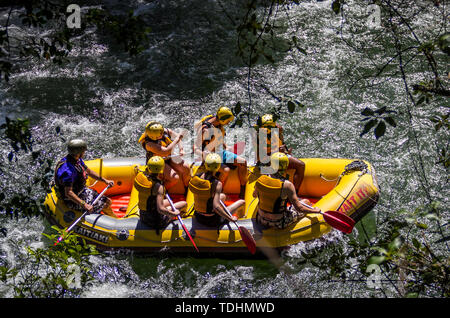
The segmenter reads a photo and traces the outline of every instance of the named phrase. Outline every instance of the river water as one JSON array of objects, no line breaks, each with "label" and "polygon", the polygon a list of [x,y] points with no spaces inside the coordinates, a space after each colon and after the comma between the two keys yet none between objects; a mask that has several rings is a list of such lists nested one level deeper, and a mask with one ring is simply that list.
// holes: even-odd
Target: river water
[{"label": "river water", "polygon": [[[380,203],[362,220],[365,232],[373,239],[383,227],[383,221],[401,208],[413,210],[427,200],[414,165],[418,166],[418,151],[413,141],[411,128],[418,132],[418,140],[433,198],[446,203],[448,199],[447,178],[445,170],[436,165],[436,145],[448,136],[436,135],[424,116],[430,108],[440,106],[433,103],[415,111],[413,125],[409,126],[403,82],[398,72],[370,80],[356,81],[374,68],[374,58],[386,60],[391,50],[366,23],[368,16],[367,3],[363,1],[348,1],[344,17],[331,11],[331,1],[310,1],[277,10],[275,16],[281,42],[295,35],[307,55],[294,51],[275,54],[275,65],[262,61],[252,68],[250,86],[248,80],[248,69],[236,55],[236,31],[230,20],[242,16],[244,9],[232,1],[190,1],[130,2],[138,14],[142,15],[152,28],[149,45],[140,55],[131,57],[93,31],[79,37],[69,55],[69,62],[61,67],[40,61],[25,62],[21,71],[12,76],[9,83],[1,82],[0,101],[1,121],[6,117],[30,117],[35,150],[43,150],[47,157],[57,160],[65,154],[64,144],[67,139],[81,137],[90,143],[86,159],[143,156],[142,149],[136,141],[148,121],[155,118],[169,127],[191,129],[193,121],[215,111],[219,104],[233,106],[239,101],[247,110],[250,90],[252,122],[256,116],[279,106],[279,101],[273,96],[296,99],[306,106],[296,108],[292,115],[283,107],[280,121],[285,129],[285,138],[296,157],[358,158],[370,161],[376,169],[381,191]],[[304,256],[315,250],[342,248],[345,254],[349,238],[336,230],[320,239],[298,244],[282,254],[283,267],[279,268],[266,259],[237,259],[141,256],[132,254],[111,254],[92,256],[94,281],[85,288],[82,297],[356,297],[380,297],[396,295],[388,286],[383,293],[368,286],[363,275],[354,274],[355,280],[329,279],[324,271],[303,260]],[[41,233],[49,230],[48,222],[36,217],[29,219],[6,219],[3,226],[7,229],[7,236],[0,236],[2,260],[14,265],[25,246],[40,247],[46,245]],[[361,138],[362,125],[360,112],[367,107],[375,109],[383,106],[396,110],[397,129],[387,129],[385,136],[377,140],[371,132]],[[19,161],[10,163],[1,184],[6,194],[11,195],[31,178],[40,168]],[[423,35],[437,26],[443,8],[431,8],[421,14],[415,23],[423,25]],[[46,195],[37,185],[29,195],[37,200]],[[359,239],[367,238],[359,224],[350,236]],[[12,298],[13,289],[1,288],[0,295]],[[6,157],[10,150],[6,141],[2,141],[2,156]],[[119,2],[114,5],[115,10],[126,12],[127,7]],[[364,46],[373,48],[370,56],[362,53]],[[259,15],[264,14],[264,7],[259,7]],[[184,140],[187,150],[191,139]]]}]

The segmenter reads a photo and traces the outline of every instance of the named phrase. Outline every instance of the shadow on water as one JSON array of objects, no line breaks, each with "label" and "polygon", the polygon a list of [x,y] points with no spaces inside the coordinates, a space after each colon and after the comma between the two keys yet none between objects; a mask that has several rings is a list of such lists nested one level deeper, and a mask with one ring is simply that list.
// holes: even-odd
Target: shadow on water
[{"label": "shadow on water", "polygon": [[177,269],[182,277],[190,271],[188,270],[193,270],[200,276],[216,275],[221,272],[230,271],[235,271],[237,263],[243,268],[251,268],[252,274],[255,278],[272,276],[273,277],[279,274],[280,270],[269,261],[263,257],[245,258],[237,258],[236,255],[232,256],[225,256],[209,255],[195,256],[184,254],[176,255],[168,255],[164,253],[160,254],[140,254],[131,256],[126,254],[115,257],[122,258],[127,258],[135,273],[142,279],[146,279],[150,277],[156,277],[163,274],[171,268]]},{"label": "shadow on water", "polygon": [[[242,22],[247,10],[246,1],[168,1],[148,2],[132,8],[146,24],[141,27],[150,27],[149,46],[140,54],[133,57],[122,56],[128,63],[132,64],[135,71],[125,72],[113,75],[115,80],[111,81],[110,67],[105,63],[97,68],[97,74],[105,87],[113,87],[127,83],[137,83],[141,88],[165,94],[178,99],[191,98],[202,98],[221,88],[225,82],[232,80],[240,76],[246,76],[246,67],[241,58],[237,56],[238,46],[238,39],[237,26]],[[121,48],[113,41],[108,41],[104,44],[109,45],[109,54],[117,55]],[[275,60],[281,60],[285,54],[274,55]],[[257,63],[268,63],[262,57]],[[123,6],[120,12],[128,12]],[[264,1],[257,5],[262,6]]]},{"label": "shadow on water", "polygon": [[[82,50],[82,54],[69,55],[69,60],[62,71],[56,66],[46,64],[39,61],[40,65],[33,65],[40,72],[39,76],[28,76],[16,78],[10,94],[24,102],[24,107],[43,112],[49,110],[64,114],[88,112],[101,107],[103,102],[99,96],[103,91],[114,92],[128,88],[137,89],[137,96],[129,102],[138,105],[143,104],[148,97],[148,92],[162,94],[171,99],[200,99],[220,89],[225,83],[242,76],[246,76],[246,67],[237,54],[237,36],[236,27],[240,23],[247,10],[243,2],[235,1],[197,1],[163,1],[142,3],[131,6],[125,3],[117,3],[106,7],[114,13],[126,15],[132,9],[144,22],[142,28],[151,27],[148,44],[140,55],[130,56],[124,52],[122,46],[110,37],[102,33],[87,36],[75,44]],[[95,46],[104,46],[104,51],[89,53]],[[275,54],[274,59],[281,60],[285,54]],[[262,57],[257,63],[268,63]],[[49,75],[41,72],[50,70]]]},{"label": "shadow on water", "polygon": [[11,92],[20,98],[24,106],[34,112],[37,112],[49,110],[68,115],[72,113],[81,114],[87,110],[102,106],[101,102],[95,99],[96,95],[94,91],[90,88],[90,83],[81,78],[61,77],[39,77],[31,80],[17,81]]}]

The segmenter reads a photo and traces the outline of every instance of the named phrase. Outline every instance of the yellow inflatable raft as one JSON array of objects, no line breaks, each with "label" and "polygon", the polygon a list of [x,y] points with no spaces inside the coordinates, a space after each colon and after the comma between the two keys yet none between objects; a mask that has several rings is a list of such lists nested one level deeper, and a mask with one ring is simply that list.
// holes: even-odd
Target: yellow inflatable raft
[{"label": "yellow inflatable raft", "polygon": [[[133,185],[137,165],[140,169],[144,169],[144,158],[118,158],[114,159],[99,159],[86,161],[87,166],[105,178],[114,180],[115,185],[104,194],[113,200],[113,210],[117,218],[101,214],[90,214],[73,229],[77,234],[102,249],[126,249],[149,252],[165,249],[176,252],[195,252],[192,244],[177,221],[170,223],[168,227],[158,233],[141,222],[137,205],[137,192]],[[374,168],[366,161],[347,159],[333,159],[307,158],[302,160],[306,163],[305,176],[298,193],[301,198],[307,198],[323,211],[336,210],[345,214],[358,221],[376,205],[379,197],[379,191]],[[237,211],[239,218],[238,225],[247,228],[255,239],[257,248],[265,247],[282,249],[303,241],[312,240],[330,232],[333,228],[325,222],[321,214],[311,213],[296,223],[283,230],[266,228],[255,222],[258,199],[252,196],[257,178],[261,175],[259,167],[249,167],[249,179],[246,186],[245,207]],[[240,252],[249,253],[235,224],[226,224],[219,228],[211,228],[198,223],[192,213],[193,203],[193,195],[190,191],[184,196],[184,188],[181,182],[168,191],[173,201],[187,200],[186,216],[183,221],[193,238],[200,252],[229,253]],[[49,222],[63,228],[70,226],[82,213],[68,209],[53,188],[44,201]],[[232,169],[223,190],[227,195],[227,205],[238,199],[239,185],[237,170]],[[88,185],[99,192],[105,187],[103,183],[88,179]],[[291,181],[294,170],[288,172]]]}]

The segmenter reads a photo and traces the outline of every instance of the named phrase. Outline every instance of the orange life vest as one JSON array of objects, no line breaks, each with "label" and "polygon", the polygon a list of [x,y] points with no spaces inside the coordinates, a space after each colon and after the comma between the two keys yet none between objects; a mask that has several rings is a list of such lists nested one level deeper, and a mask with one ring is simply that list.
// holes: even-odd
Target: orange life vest
[{"label": "orange life vest", "polygon": [[[204,116],[201,120],[194,124],[194,129],[199,129],[197,128],[201,127],[201,133],[203,134],[203,128],[208,128],[207,133],[208,134],[203,135],[202,136],[202,141],[201,150],[204,151],[206,146],[210,143],[215,139],[214,133],[211,137],[211,131],[208,130],[211,128],[220,129],[222,135],[222,139],[225,138],[226,133],[225,130],[222,125],[215,127],[209,120],[214,117],[216,116],[212,115],[206,115],[208,116]],[[216,149],[208,149],[212,152],[216,151],[214,150]]]},{"label": "orange life vest", "polygon": [[148,143],[152,143],[157,144],[161,146],[166,147],[172,143],[172,141],[170,138],[168,131],[164,130],[164,132],[162,138],[155,141],[146,136],[145,132],[142,134],[138,141],[146,151],[146,161],[147,161],[153,156],[158,155],[157,153],[153,153],[153,152],[147,149],[146,144]]}]

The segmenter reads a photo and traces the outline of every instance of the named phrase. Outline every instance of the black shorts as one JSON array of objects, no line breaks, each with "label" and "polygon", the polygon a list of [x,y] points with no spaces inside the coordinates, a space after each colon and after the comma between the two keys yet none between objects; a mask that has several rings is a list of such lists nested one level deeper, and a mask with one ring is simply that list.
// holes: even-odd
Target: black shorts
[{"label": "black shorts", "polygon": [[303,216],[303,214],[299,212],[294,208],[292,206],[288,206],[283,212],[283,217],[279,220],[275,221],[264,218],[259,212],[257,213],[256,218],[257,223],[258,223],[264,226],[274,228],[283,229],[292,224],[295,223],[300,220]]},{"label": "black shorts", "polygon": [[148,212],[149,211],[140,210],[140,220],[145,224],[151,228],[159,230],[165,228],[172,220],[172,218],[166,215],[161,214],[156,211]]},{"label": "black shorts", "polygon": [[194,216],[198,222],[204,225],[211,227],[217,227],[227,222],[228,221],[219,215],[220,214],[215,213],[211,216],[207,216],[203,214],[196,211],[195,210],[194,215]]}]

